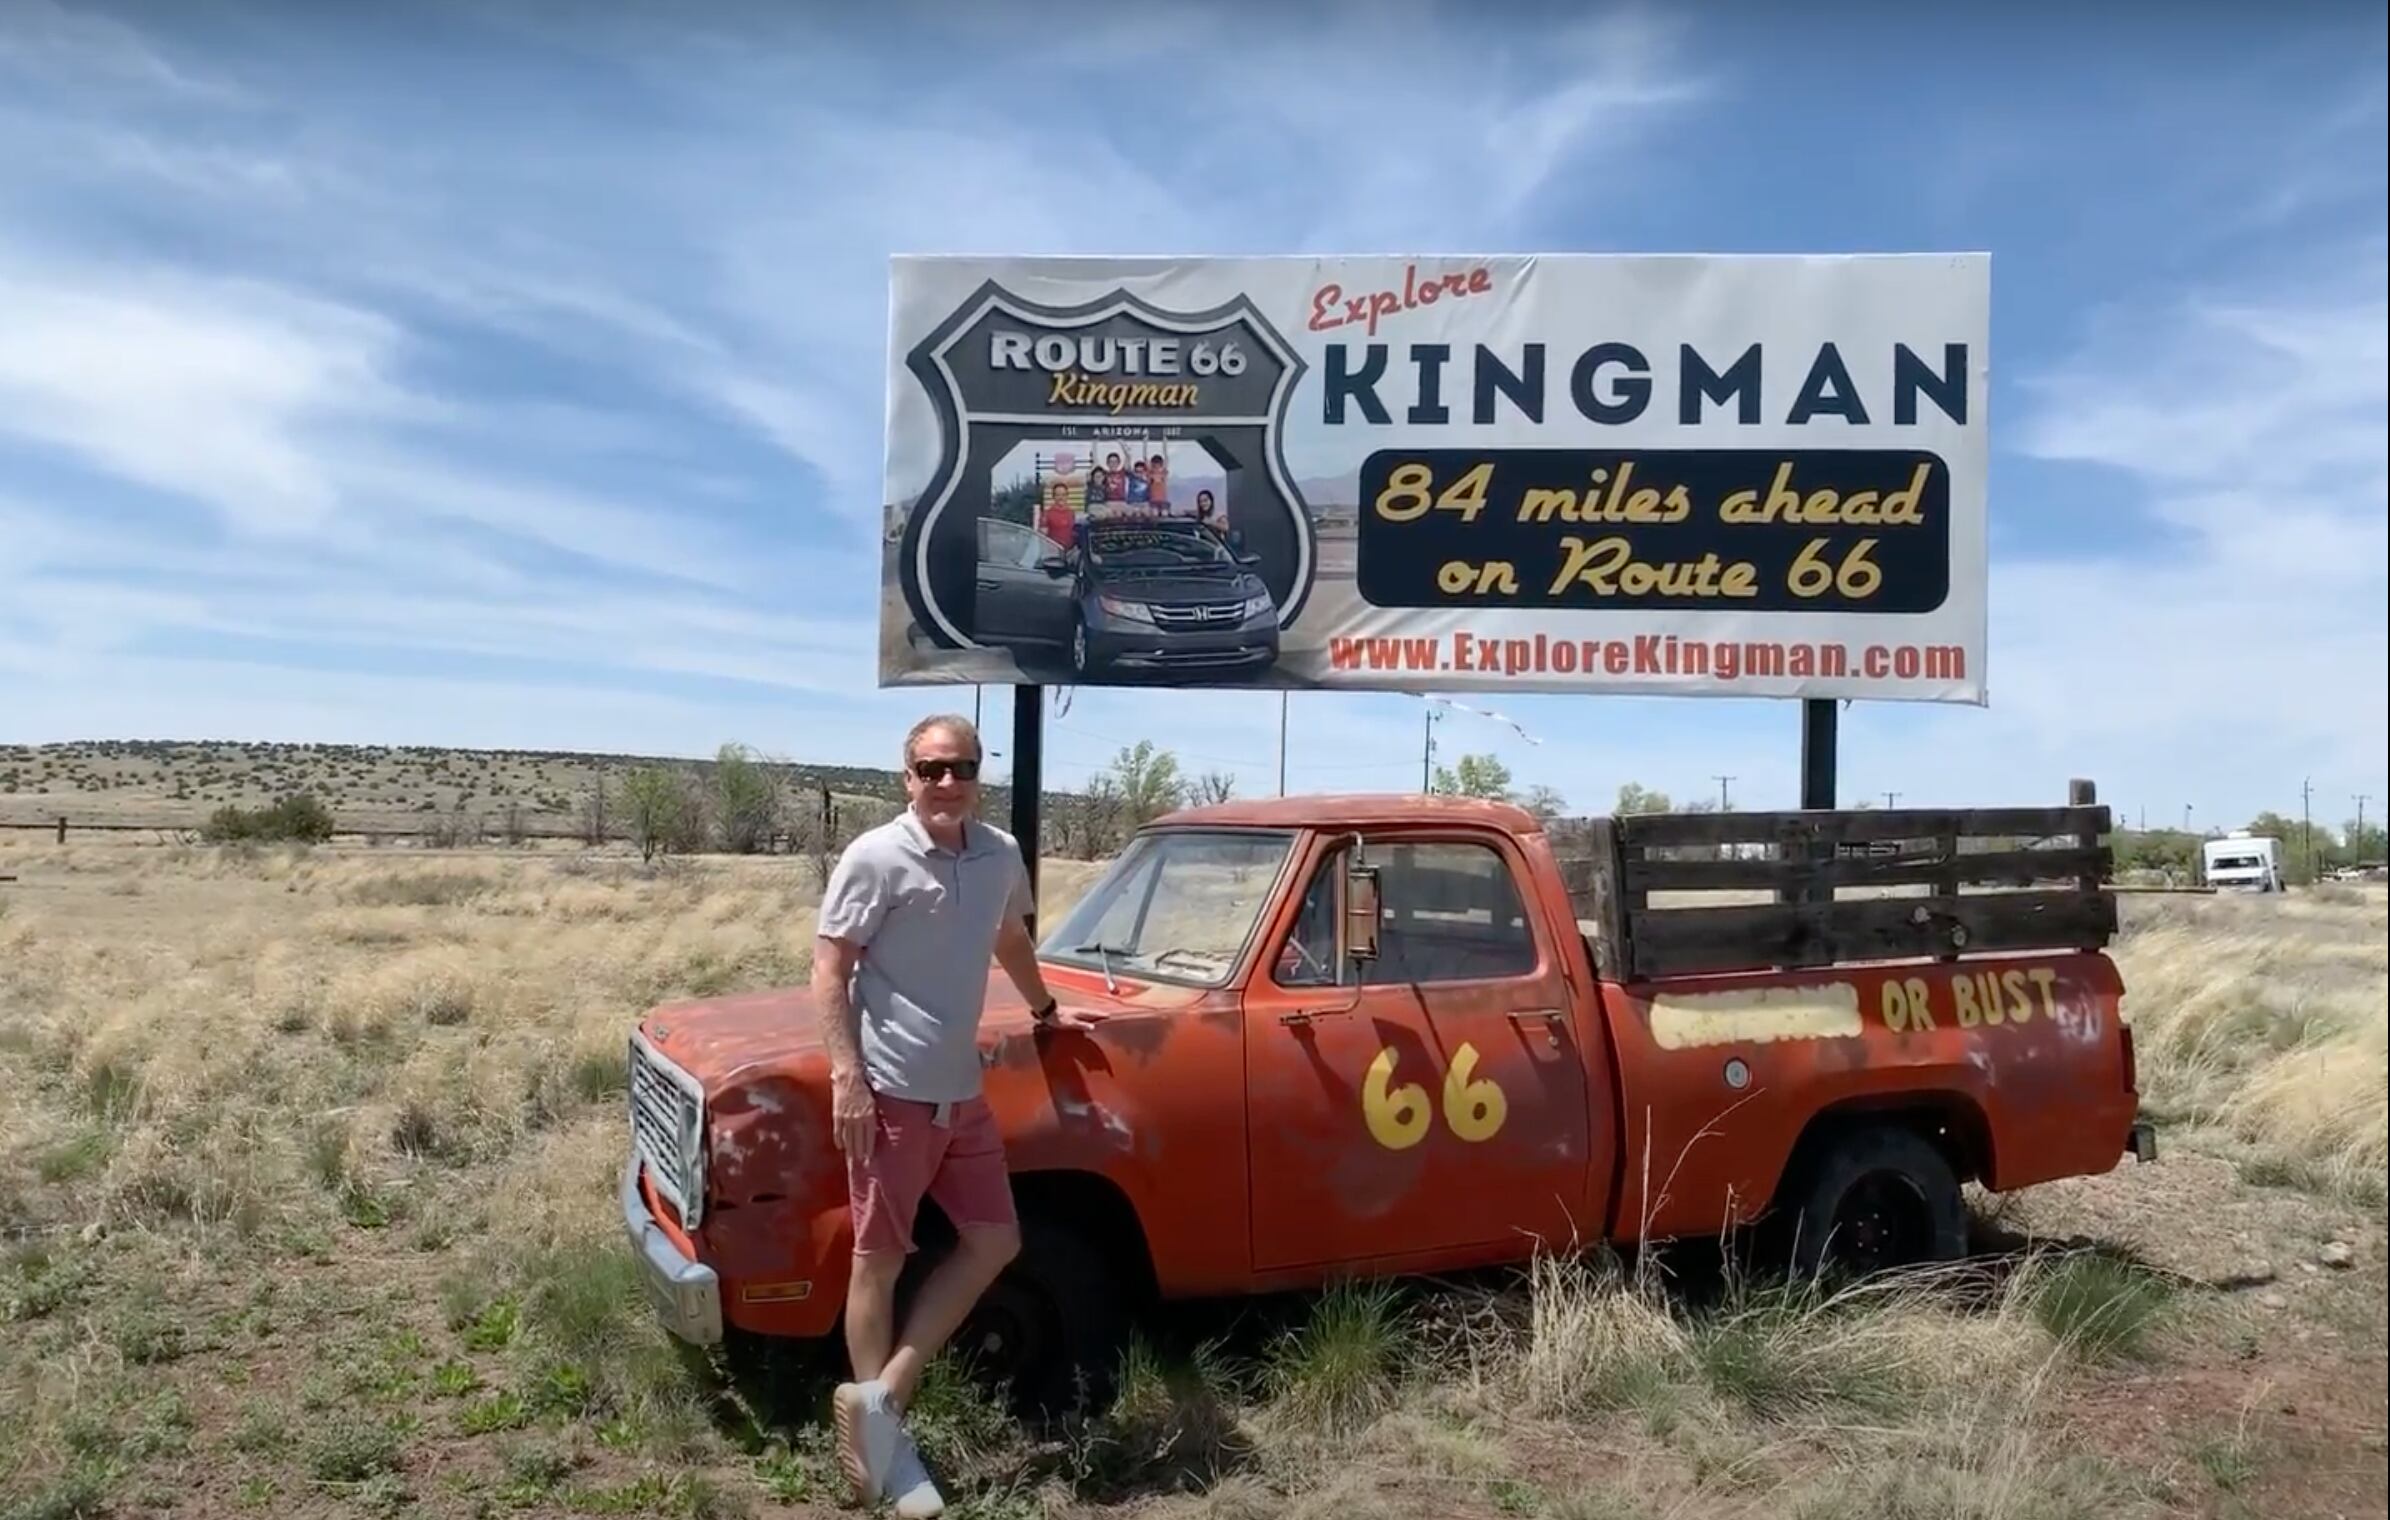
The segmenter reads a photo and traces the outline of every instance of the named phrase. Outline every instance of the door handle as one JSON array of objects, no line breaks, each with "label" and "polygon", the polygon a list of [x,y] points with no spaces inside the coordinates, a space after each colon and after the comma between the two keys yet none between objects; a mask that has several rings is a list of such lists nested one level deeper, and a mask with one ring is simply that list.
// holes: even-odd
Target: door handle
[{"label": "door handle", "polygon": [[991,591],[999,589],[1000,583],[993,579],[977,579],[975,583],[976,589]]},{"label": "door handle", "polygon": [[1300,1009],[1281,1013],[1278,1017],[1281,1024],[1289,1026],[1303,1026],[1319,1020],[1348,1017],[1352,1010],[1344,1008],[1325,1008],[1321,1009]]},{"label": "door handle", "polygon": [[1562,1031],[1566,1026],[1566,1010],[1554,1008],[1509,1011],[1507,1016],[1513,1023],[1522,1027],[1538,1021],[1544,1025],[1549,1045],[1554,1051],[1563,1047]]}]

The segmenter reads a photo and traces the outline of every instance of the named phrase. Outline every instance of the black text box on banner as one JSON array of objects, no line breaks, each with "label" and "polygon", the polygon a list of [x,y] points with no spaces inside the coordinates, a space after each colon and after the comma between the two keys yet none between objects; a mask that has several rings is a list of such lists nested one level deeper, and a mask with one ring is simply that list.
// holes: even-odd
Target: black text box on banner
[{"label": "black text box on banner", "polygon": [[1503,606],[1545,609],[1598,608],[1923,613],[1941,606],[1950,588],[1950,469],[1935,453],[1911,450],[1378,450],[1361,467],[1356,582],[1364,601],[1383,607]]}]

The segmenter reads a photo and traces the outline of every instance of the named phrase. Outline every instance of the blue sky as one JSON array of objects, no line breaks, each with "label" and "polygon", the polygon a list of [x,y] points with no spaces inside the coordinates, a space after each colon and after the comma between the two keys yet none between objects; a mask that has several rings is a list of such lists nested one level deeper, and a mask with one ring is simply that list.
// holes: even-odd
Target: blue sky
[{"label": "blue sky", "polygon": [[[2092,775],[2125,816],[2235,824],[2312,786],[2322,818],[2386,791],[2385,22],[2379,5],[1926,7],[1074,5],[92,5],[0,0],[0,738],[221,737],[709,753],[727,739],[800,760],[887,764],[910,718],[972,695],[874,686],[877,512],[890,252],[1691,251],[1989,250],[1993,257],[1990,705],[1981,709],[1875,704],[1842,715],[1844,801],[1896,791],[1904,804],[2058,801],[2068,775]],[[1536,739],[1461,712],[1438,725],[1445,750],[1487,750],[1590,810],[1628,781],[1760,807],[1797,801],[1797,703],[1538,697],[1496,703]],[[1263,793],[1276,786],[1275,695],[1084,691],[1049,726],[1049,777],[1071,786],[1143,736]],[[1295,789],[1416,786],[1422,707],[1401,695],[1297,695],[1287,765]],[[984,712],[1004,748],[1010,696],[990,690]]]}]

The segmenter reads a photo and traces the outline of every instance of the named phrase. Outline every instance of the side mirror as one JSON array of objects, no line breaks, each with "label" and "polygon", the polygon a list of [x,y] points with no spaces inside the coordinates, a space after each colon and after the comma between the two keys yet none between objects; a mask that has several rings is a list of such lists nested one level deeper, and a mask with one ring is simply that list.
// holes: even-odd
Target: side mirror
[{"label": "side mirror", "polygon": [[1039,568],[1051,578],[1064,578],[1071,574],[1072,568],[1071,560],[1066,556],[1056,555],[1042,558],[1039,562]]},{"label": "side mirror", "polygon": [[1378,957],[1381,916],[1380,878],[1377,867],[1357,863],[1348,868],[1346,899],[1346,953],[1352,960],[1365,962]]}]

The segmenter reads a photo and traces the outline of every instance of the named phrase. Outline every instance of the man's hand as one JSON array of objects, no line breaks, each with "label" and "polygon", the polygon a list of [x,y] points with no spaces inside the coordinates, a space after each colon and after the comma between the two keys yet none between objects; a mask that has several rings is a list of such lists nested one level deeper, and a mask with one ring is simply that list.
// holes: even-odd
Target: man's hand
[{"label": "man's hand", "polygon": [[1089,1008],[1067,1009],[1057,1005],[1053,1013],[1039,1022],[1041,1027],[1063,1029],[1085,1030],[1092,1029],[1105,1022],[1112,1016],[1109,1011]]},{"label": "man's hand", "polygon": [[868,1159],[876,1130],[876,1103],[860,1067],[834,1069],[832,1078],[833,1134],[840,1149],[858,1160]]}]

